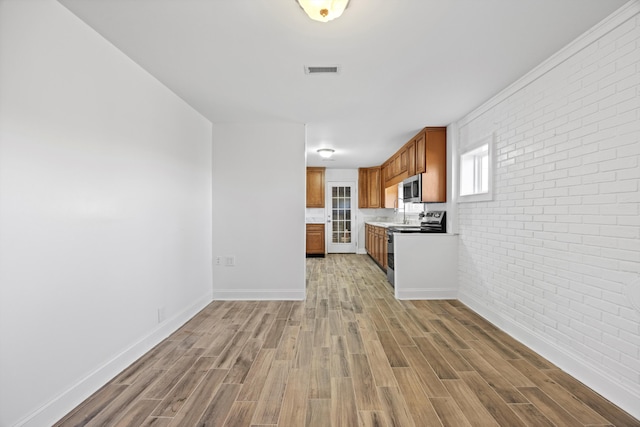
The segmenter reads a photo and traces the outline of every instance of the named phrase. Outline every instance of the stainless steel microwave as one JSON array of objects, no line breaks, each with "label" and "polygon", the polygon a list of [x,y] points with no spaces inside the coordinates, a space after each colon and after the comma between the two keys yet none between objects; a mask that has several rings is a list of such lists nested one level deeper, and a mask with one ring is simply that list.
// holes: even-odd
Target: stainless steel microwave
[{"label": "stainless steel microwave", "polygon": [[418,203],[422,202],[422,173],[403,180],[403,203]]}]

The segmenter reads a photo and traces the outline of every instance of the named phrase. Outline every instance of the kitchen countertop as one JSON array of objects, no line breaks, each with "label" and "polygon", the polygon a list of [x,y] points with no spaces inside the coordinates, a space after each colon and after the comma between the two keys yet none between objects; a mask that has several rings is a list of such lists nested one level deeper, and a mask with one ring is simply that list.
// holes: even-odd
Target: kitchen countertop
[{"label": "kitchen countertop", "polygon": [[392,227],[413,227],[420,226],[420,223],[416,222],[417,223],[402,224],[404,223],[387,222],[367,221],[364,223],[369,224],[375,226],[387,228]]}]

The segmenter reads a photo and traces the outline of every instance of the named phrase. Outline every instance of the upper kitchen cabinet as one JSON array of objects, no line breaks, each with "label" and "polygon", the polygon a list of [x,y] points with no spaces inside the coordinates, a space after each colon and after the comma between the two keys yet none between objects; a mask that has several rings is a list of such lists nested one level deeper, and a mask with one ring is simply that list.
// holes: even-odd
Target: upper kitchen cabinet
[{"label": "upper kitchen cabinet", "polygon": [[[446,128],[441,127],[439,128],[427,128],[424,130],[425,136],[425,144],[424,156],[422,156],[420,149],[416,149],[416,173],[422,173],[422,199],[426,202],[446,202],[447,165],[446,152]],[[424,160],[424,169],[418,166],[421,160]],[[415,146],[419,146],[418,139]]]},{"label": "upper kitchen cabinet", "polygon": [[[428,202],[446,202],[446,127],[427,127],[423,129],[387,160],[382,166],[382,186],[386,189],[392,188],[407,178],[422,173],[423,201]],[[386,208],[388,203],[383,196],[383,204]]]},{"label": "upper kitchen cabinet", "polygon": [[325,208],[325,167],[307,167],[306,180],[306,208]]},{"label": "upper kitchen cabinet", "polygon": [[358,171],[358,187],[359,191],[358,204],[358,208],[381,208],[383,203],[382,176],[382,167],[372,167],[370,168],[360,168]]}]

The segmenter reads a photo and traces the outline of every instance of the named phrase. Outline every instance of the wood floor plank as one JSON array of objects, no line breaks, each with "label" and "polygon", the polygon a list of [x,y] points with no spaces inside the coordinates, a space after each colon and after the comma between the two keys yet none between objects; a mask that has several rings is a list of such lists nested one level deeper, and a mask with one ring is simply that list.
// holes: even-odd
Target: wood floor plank
[{"label": "wood floor plank", "polygon": [[577,399],[571,393],[561,386],[556,383],[544,373],[529,363],[529,361],[524,359],[514,360],[508,361],[530,380],[543,392],[551,398],[580,422],[585,425],[592,424],[605,424],[610,423],[606,419]]},{"label": "wood floor plank", "polygon": [[330,310],[328,315],[329,321],[329,332],[331,336],[335,336],[342,335],[345,333],[343,326],[341,314],[341,310]]},{"label": "wood floor plank", "polygon": [[526,404],[509,404],[510,408],[529,426],[540,427],[552,427],[556,426],[546,417],[542,413],[535,405],[530,403]]},{"label": "wood floor plank", "polygon": [[459,372],[461,378],[478,398],[494,419],[501,425],[513,427],[525,427],[524,423],[511,409],[504,401],[482,378],[477,372]]},{"label": "wood floor plank", "polygon": [[472,349],[467,350],[461,350],[459,351],[469,363],[482,377],[503,399],[507,403],[528,403],[528,400],[505,378],[485,359]]},{"label": "wood floor plank", "polygon": [[308,371],[301,369],[292,369],[289,375],[285,392],[278,425],[283,426],[303,426],[305,423],[308,399],[307,398],[310,379]]},{"label": "wood floor plank", "polygon": [[389,426],[389,422],[387,420],[388,417],[384,411],[358,411],[359,424],[357,425],[360,427],[385,427]]},{"label": "wood floor plank", "polygon": [[204,351],[204,349],[199,348],[186,354],[181,358],[166,372],[146,391],[145,398],[152,399],[163,399],[169,392],[185,374],[196,362]]},{"label": "wood floor plank", "polygon": [[313,343],[313,331],[301,331],[299,334],[297,350],[296,355],[293,366],[295,368],[309,368],[311,364],[312,357]]},{"label": "wood floor plank", "polygon": [[479,340],[477,341],[468,341],[472,349],[492,366],[499,367],[501,375],[511,383],[514,387],[535,387],[535,384],[532,382],[518,370],[513,366],[505,361],[502,357],[489,346]]},{"label": "wood floor plank", "polygon": [[610,423],[617,426],[636,426],[640,427],[640,421],[630,415],[606,399],[587,387],[567,373],[557,369],[552,370],[543,371],[547,376],[567,390],[603,417]]},{"label": "wood floor plank", "polygon": [[357,409],[352,382],[352,378],[342,377],[331,378],[331,395],[332,395],[330,413],[331,427],[347,427],[356,426],[358,422]]},{"label": "wood floor plank", "polygon": [[543,392],[538,387],[524,387],[518,389],[522,394],[546,416],[549,420],[557,425],[571,427],[576,426],[584,426],[580,422],[565,410],[551,398]]},{"label": "wood floor plank", "polygon": [[433,407],[430,403],[421,385],[413,368],[392,368],[399,386],[399,389],[406,403],[412,418],[416,426],[442,426],[439,418]]},{"label": "wood floor plank", "polygon": [[[257,324],[255,325],[253,329],[242,329],[251,332],[250,338],[254,339],[265,340],[268,332],[276,319],[274,314],[269,313],[264,313]],[[281,322],[286,323],[286,320],[282,319],[277,319]]]},{"label": "wood floor plank", "polygon": [[272,364],[259,397],[258,402],[253,419],[253,424],[277,424],[289,372],[290,362],[274,360]]},{"label": "wood floor plank", "polygon": [[114,382],[106,385],[91,396],[84,402],[56,423],[53,427],[84,425],[104,409],[114,399],[123,392],[129,386],[125,384],[118,384]]},{"label": "wood floor plank", "polygon": [[397,387],[397,383],[394,375],[385,353],[379,341],[366,341],[365,345],[372,373],[375,380],[376,386],[391,387]]},{"label": "wood floor plank", "polygon": [[388,360],[391,367],[408,367],[409,365],[397,342],[395,340],[392,333],[389,331],[377,331],[380,343],[386,355]]},{"label": "wood floor plank", "polygon": [[346,338],[347,346],[349,353],[354,354],[361,354],[365,353],[363,342],[358,328],[358,324],[355,320],[347,322]]},{"label": "wood floor plank", "polygon": [[351,376],[346,339],[344,336],[333,336],[332,338],[330,355],[331,373],[331,377],[347,377]]},{"label": "wood floor plank", "polygon": [[85,424],[88,427],[109,425],[114,423],[124,416],[126,412],[130,410],[138,397],[144,393],[159,377],[163,371],[153,369],[147,371],[141,375],[130,385],[125,389],[116,397],[99,413]]},{"label": "wood floor plank", "polygon": [[415,344],[408,334],[405,330],[403,326],[397,317],[392,317],[387,319],[390,327],[390,331],[393,337],[399,346],[414,346]]},{"label": "wood floor plank", "polygon": [[284,331],[286,324],[287,323],[285,319],[276,319],[272,324],[264,340],[263,348],[277,348],[278,345]]},{"label": "wood floor plank", "polygon": [[224,424],[234,403],[241,386],[240,384],[227,383],[226,384],[222,383],[208,405],[197,424],[200,427],[222,427]]},{"label": "wood floor plank", "polygon": [[[170,391],[152,413],[153,416],[160,417],[174,417],[181,408],[189,396],[191,396],[193,391],[207,374],[216,358],[202,357],[195,362],[195,364],[180,380]],[[217,381],[217,375],[213,378]]]},{"label": "wood floor plank", "polygon": [[388,331],[389,327],[384,317],[378,308],[375,306],[368,310],[368,314],[371,321],[374,324],[376,331]]},{"label": "wood floor plank", "polygon": [[439,417],[441,422],[444,427],[472,427],[472,425],[463,414],[461,410],[452,397],[439,397],[437,398],[430,398],[431,403]]},{"label": "wood floor plank", "polygon": [[325,317],[326,318],[316,318],[315,321],[314,334],[314,338],[313,347],[330,347],[329,319]]},{"label": "wood floor plank", "polygon": [[479,425],[489,427],[499,425],[496,420],[487,410],[482,403],[479,398],[467,385],[463,380],[443,380],[443,383],[451,395],[466,418],[472,421],[474,425]]},{"label": "wood floor plank", "polygon": [[439,333],[431,333],[426,337],[447,361],[450,366],[457,372],[474,370],[464,358],[460,355],[456,349],[451,346]]},{"label": "wood floor plank", "polygon": [[251,335],[251,333],[247,331],[238,331],[231,340],[229,344],[219,355],[214,363],[214,368],[219,369],[229,369],[235,361],[244,346]]},{"label": "wood floor plank", "polygon": [[328,422],[331,418],[331,399],[309,399],[305,419],[305,427],[327,427]]},{"label": "wood floor plank", "polygon": [[157,360],[163,353],[172,351],[179,343],[175,341],[165,340],[152,349],[152,350],[141,357],[114,378],[113,383],[130,385],[141,375],[151,369],[152,369]]},{"label": "wood floor plank", "polygon": [[140,423],[138,427],[168,427],[169,425],[173,419],[172,418],[164,417],[159,417],[149,416],[141,423]]},{"label": "wood floor plank", "polygon": [[435,372],[440,379],[457,379],[459,378],[454,369],[436,348],[430,340],[426,337],[413,337],[414,341],[416,345]]},{"label": "wood floor plank", "polygon": [[446,323],[441,319],[434,319],[430,321],[430,322],[434,329],[436,331],[445,339],[449,342],[452,347],[456,349],[470,349],[469,345],[450,328],[448,323]]},{"label": "wood floor plank", "polygon": [[448,397],[450,396],[440,379],[424,357],[423,353],[416,347],[404,347],[402,350],[408,360],[410,367],[412,367],[425,392],[428,397]]},{"label": "wood floor plank", "polygon": [[176,403],[169,408],[171,412],[178,410],[169,426],[175,427],[191,425],[195,425],[206,409],[212,397],[215,393],[228,373],[227,369],[210,369],[188,399],[184,397],[174,402]]},{"label": "wood floor plank", "polygon": [[262,340],[252,338],[247,341],[231,366],[228,374],[224,381],[226,383],[233,383],[242,384],[247,376],[248,372],[252,365],[263,344]]},{"label": "wood floor plank", "polygon": [[251,423],[257,402],[251,401],[235,401],[232,406],[229,412],[227,419],[225,420],[224,427],[245,427],[250,425]]},{"label": "wood floor plank", "polygon": [[298,337],[300,330],[300,326],[291,326],[287,323],[283,332],[283,334],[279,344],[276,350],[275,357],[276,360],[293,360],[295,356],[298,341]]},{"label": "wood floor plank", "polygon": [[367,356],[363,354],[352,354],[350,357],[350,363],[357,408],[362,411],[363,410],[369,411],[382,409],[378,396],[374,378],[369,363]]},{"label": "wood floor plank", "polygon": [[308,390],[309,394],[308,398],[313,399],[331,399],[331,374],[329,358],[330,360],[330,348],[321,347],[313,348],[313,353],[311,365],[310,382]]},{"label": "wood floor plank", "polygon": [[384,409],[388,416],[389,425],[395,427],[411,427],[416,426],[405,401],[399,389],[395,387],[378,387],[378,393]]},{"label": "wood floor plank", "polygon": [[233,329],[228,327],[220,331],[212,337],[213,339],[206,348],[204,355],[211,357],[216,357],[220,355],[224,350],[224,349],[230,345],[231,340],[235,335],[238,332]]},{"label": "wood floor plank", "polygon": [[275,350],[271,349],[261,349],[254,361],[246,376],[241,390],[238,396],[238,401],[257,401],[259,397],[274,359]]}]

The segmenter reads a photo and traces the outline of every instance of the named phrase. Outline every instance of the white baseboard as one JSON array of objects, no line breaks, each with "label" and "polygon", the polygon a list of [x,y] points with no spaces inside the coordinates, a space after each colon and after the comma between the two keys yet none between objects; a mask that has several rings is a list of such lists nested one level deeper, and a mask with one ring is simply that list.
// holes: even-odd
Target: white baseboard
[{"label": "white baseboard", "polygon": [[249,301],[276,300],[301,301],[306,299],[306,290],[293,291],[291,290],[278,290],[251,289],[247,290],[214,290],[213,295],[213,300],[234,301]]},{"label": "white baseboard", "polygon": [[179,313],[160,324],[147,335],[143,337],[102,366],[97,367],[94,371],[32,413],[20,420],[15,426],[36,427],[53,424],[68,413],[143,355],[182,326],[212,301],[211,294],[207,294]]},{"label": "white baseboard", "polygon": [[640,419],[640,390],[630,388],[616,381],[598,367],[582,359],[577,355],[559,347],[535,332],[528,329],[499,314],[472,296],[461,291],[458,295],[459,300],[478,314],[514,338],[535,351],[569,374],[635,417]]},{"label": "white baseboard", "polygon": [[443,288],[441,289],[411,289],[395,290],[395,298],[402,300],[433,300],[456,299],[458,292],[449,288]]}]

